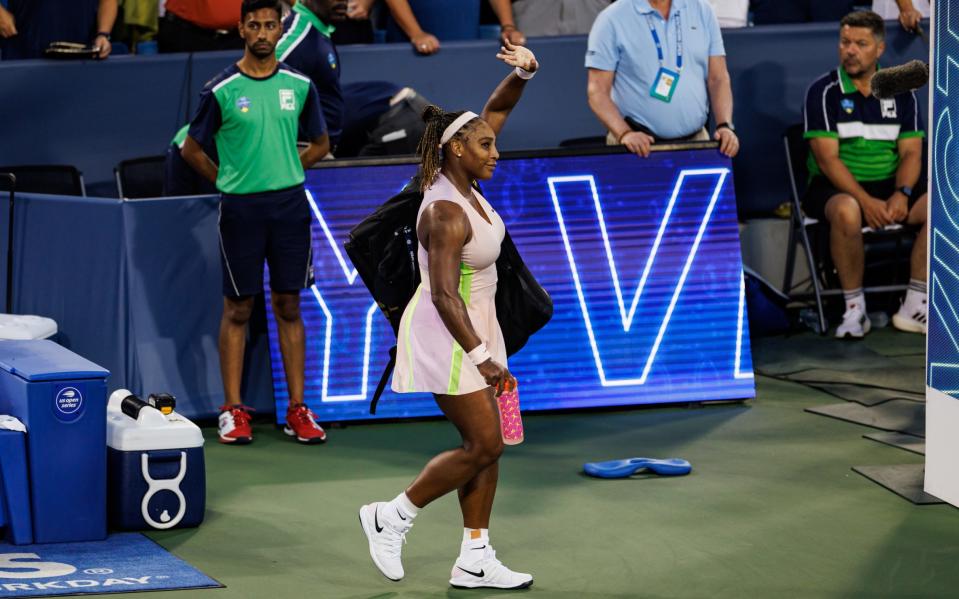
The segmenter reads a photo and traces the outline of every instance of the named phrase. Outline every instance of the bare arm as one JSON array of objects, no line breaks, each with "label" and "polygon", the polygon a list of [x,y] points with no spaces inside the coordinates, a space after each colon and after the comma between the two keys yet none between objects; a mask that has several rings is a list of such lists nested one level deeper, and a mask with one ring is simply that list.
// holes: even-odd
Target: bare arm
[{"label": "bare arm", "polygon": [[516,45],[524,45],[526,42],[526,37],[516,27],[513,13],[511,0],[489,0],[489,3],[501,26],[501,41],[510,43]]},{"label": "bare arm", "polygon": [[202,176],[211,182],[215,183],[217,178],[218,171],[218,167],[208,156],[198,142],[188,135],[181,150],[181,155],[186,162]]},{"label": "bare arm", "polygon": [[371,15],[372,8],[376,0],[349,0],[347,8],[347,17],[352,20],[368,20]]},{"label": "bare arm", "polygon": [[439,40],[434,36],[422,30],[407,0],[385,0],[392,15],[397,24],[410,40],[415,50],[422,54],[432,54],[440,48]]},{"label": "bare arm", "polygon": [[[97,32],[108,32],[112,31],[118,12],[118,5],[117,0],[100,0],[99,3],[97,19]],[[108,57],[112,50],[112,45],[109,40],[102,36],[98,36],[93,43],[100,48],[99,57],[101,59]]]},{"label": "bare arm", "polygon": [[[468,352],[479,346],[482,342],[472,325],[466,306],[459,292],[461,256],[463,248],[471,233],[468,217],[460,206],[452,202],[440,200],[432,203],[425,209],[417,229],[417,235],[428,251],[431,294],[432,302],[444,324],[461,348]],[[512,377],[504,367],[490,359],[477,367],[487,383],[495,388],[498,396]]]},{"label": "bare arm", "polygon": [[896,191],[889,197],[887,202],[891,219],[896,222],[903,222],[908,216],[908,197],[898,189],[905,187],[913,188],[918,181],[921,173],[922,138],[916,137],[909,137],[897,140],[897,146],[900,162],[896,174]]},{"label": "bare arm", "polygon": [[467,216],[460,206],[450,201],[439,200],[431,203],[424,211],[416,233],[427,249],[429,261],[428,266],[432,301],[444,324],[456,341],[468,351],[479,345],[481,340],[473,328],[464,302],[459,293],[460,267],[463,246],[468,242],[471,231]]},{"label": "bare arm", "polygon": [[654,141],[653,137],[642,132],[634,132],[628,124],[611,98],[611,92],[616,72],[589,68],[588,75],[587,97],[590,108],[601,122],[620,144],[624,145],[632,152],[644,157],[648,156],[650,152],[650,147]]},{"label": "bare arm", "polygon": [[917,10],[915,8],[911,0],[895,0],[900,11],[899,20],[904,29],[911,31],[917,31],[918,25],[922,17],[921,13]]},{"label": "bare arm", "polygon": [[[496,87],[484,106],[481,116],[490,126],[496,135],[500,133],[509,115],[520,99],[527,81],[521,78],[513,71]],[[526,49],[512,44],[507,41],[497,57],[510,66],[517,66],[531,73],[535,73],[539,66],[533,54]]]},{"label": "bare arm", "polygon": [[613,102],[611,98],[612,87],[616,72],[589,68],[588,75],[587,97],[590,108],[601,122],[618,140],[631,129],[624,119],[618,108]]},{"label": "bare arm", "polygon": [[922,138],[918,137],[909,137],[897,140],[897,147],[900,158],[900,162],[896,174],[896,184],[897,188],[902,186],[913,187],[918,182],[921,172]]},{"label": "bare arm", "polygon": [[839,140],[834,138],[823,137],[810,139],[810,149],[821,170],[835,188],[853,197],[860,205],[866,217],[867,224],[875,230],[891,223],[885,208],[885,202],[871,196],[865,191],[839,157]]},{"label": "bare arm", "polygon": [[[731,88],[731,82],[727,67],[725,56],[710,56],[708,63],[707,85],[712,111],[716,124],[732,123],[733,111],[733,98]],[[715,132],[714,139],[720,142],[720,151],[729,157],[733,157],[739,152],[739,141],[735,132],[727,128],[722,128]]]},{"label": "bare arm", "polygon": [[713,114],[717,123],[732,122],[733,110],[733,98],[731,90],[731,81],[728,71],[725,56],[710,56],[708,63],[708,76],[707,85]]},{"label": "bare arm", "polygon": [[15,20],[12,14],[1,5],[0,6],[0,37],[7,38],[17,35]]},{"label": "bare arm", "polygon": [[326,134],[312,140],[307,147],[299,152],[299,158],[304,169],[308,169],[317,162],[323,159],[330,152],[330,143],[328,135]]}]

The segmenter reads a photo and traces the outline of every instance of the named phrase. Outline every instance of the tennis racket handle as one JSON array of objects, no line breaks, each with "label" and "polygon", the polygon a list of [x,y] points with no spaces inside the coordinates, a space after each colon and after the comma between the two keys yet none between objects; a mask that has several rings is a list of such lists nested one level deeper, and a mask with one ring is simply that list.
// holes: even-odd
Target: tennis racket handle
[{"label": "tennis racket handle", "polygon": [[500,416],[501,431],[504,444],[509,445],[515,445],[524,441],[524,432],[519,403],[518,390],[514,384],[513,389],[500,395],[497,399]]}]

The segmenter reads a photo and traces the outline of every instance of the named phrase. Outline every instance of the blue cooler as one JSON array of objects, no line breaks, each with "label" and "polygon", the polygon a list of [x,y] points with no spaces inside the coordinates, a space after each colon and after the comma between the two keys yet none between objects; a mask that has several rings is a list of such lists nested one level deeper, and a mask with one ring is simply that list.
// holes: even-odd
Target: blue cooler
[{"label": "blue cooler", "polygon": [[198,526],[203,521],[205,510],[205,471],[202,433],[194,423],[175,412],[165,415],[155,408],[144,405],[133,418],[121,408],[123,401],[132,395],[129,391],[119,390],[110,395],[107,411],[108,504],[111,525],[116,528],[130,530],[182,528]]},{"label": "blue cooler", "polygon": [[105,439],[107,370],[50,341],[42,340],[0,340],[0,414],[8,414],[21,420],[27,429],[26,440],[34,543],[44,543],[101,540],[106,537],[106,460]]}]

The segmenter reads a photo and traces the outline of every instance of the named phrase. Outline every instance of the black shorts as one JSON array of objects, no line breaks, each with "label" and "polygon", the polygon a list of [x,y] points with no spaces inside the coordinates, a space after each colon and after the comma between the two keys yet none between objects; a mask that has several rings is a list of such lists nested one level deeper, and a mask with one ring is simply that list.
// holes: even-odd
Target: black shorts
[{"label": "black shorts", "polygon": [[259,194],[239,195],[222,194],[219,209],[219,229],[223,276],[223,294],[229,297],[253,296],[263,291],[264,260],[269,264],[271,290],[279,292],[294,292],[312,285],[314,281],[311,244],[311,211],[304,189],[301,185],[286,189]]},{"label": "black shorts", "polygon": [[[806,216],[822,221],[825,220],[825,207],[830,198],[838,194],[844,193],[832,185],[827,177],[819,175],[812,179],[802,200],[802,207]],[[885,180],[859,182],[863,189],[873,197],[884,200],[889,198],[896,190],[895,178],[883,179]],[[912,194],[907,202],[910,210],[920,197],[926,193],[926,182],[923,177],[912,189]]]}]

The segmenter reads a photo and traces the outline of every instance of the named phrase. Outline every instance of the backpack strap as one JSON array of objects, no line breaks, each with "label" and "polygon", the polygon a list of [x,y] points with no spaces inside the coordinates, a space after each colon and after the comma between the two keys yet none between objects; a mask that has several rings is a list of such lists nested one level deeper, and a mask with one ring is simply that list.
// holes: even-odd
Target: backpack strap
[{"label": "backpack strap", "polygon": [[370,414],[376,415],[376,407],[388,380],[394,369],[396,362],[397,347],[393,346],[389,351],[390,358],[382,374],[374,394],[370,403]]}]

